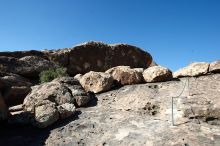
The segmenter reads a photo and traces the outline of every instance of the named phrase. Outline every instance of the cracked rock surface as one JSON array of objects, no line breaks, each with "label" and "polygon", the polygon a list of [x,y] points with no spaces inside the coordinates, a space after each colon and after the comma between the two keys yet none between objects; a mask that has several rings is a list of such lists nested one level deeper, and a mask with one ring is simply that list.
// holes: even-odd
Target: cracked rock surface
[{"label": "cracked rock surface", "polygon": [[[80,108],[81,114],[78,115],[78,119],[69,123],[62,127],[52,130],[46,141],[45,145],[128,145],[152,145],[159,146],[164,145],[168,146],[173,145],[213,146],[220,145],[220,135],[219,118],[220,112],[218,108],[220,101],[220,74],[216,74],[192,78],[182,78],[178,81],[174,81],[125,86],[119,89],[96,95],[98,100],[96,106],[85,108]],[[175,126],[172,126],[171,117],[171,97],[176,97],[180,95],[179,97],[174,99],[174,118]],[[189,108],[190,106],[193,111],[189,114],[193,115],[191,117],[186,114]],[[210,106],[213,111],[210,115],[210,108],[206,108]],[[200,110],[194,110],[199,106]],[[201,118],[207,119],[202,121]]]}]

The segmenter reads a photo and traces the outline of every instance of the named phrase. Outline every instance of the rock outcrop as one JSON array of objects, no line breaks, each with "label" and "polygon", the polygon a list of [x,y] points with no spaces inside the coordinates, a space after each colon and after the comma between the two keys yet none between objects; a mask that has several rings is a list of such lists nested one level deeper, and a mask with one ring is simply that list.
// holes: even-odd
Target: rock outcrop
[{"label": "rock outcrop", "polygon": [[23,101],[27,94],[30,93],[32,84],[29,80],[25,78],[15,74],[9,73],[5,73],[1,72],[0,75],[0,87],[1,85],[0,89],[2,93],[6,103],[9,106],[11,106],[23,103]]},{"label": "rock outcrop", "polygon": [[122,85],[126,85],[137,84],[142,82],[142,69],[132,69],[128,66],[116,66],[118,67],[114,67],[106,71],[106,73],[111,74],[114,80],[115,80],[121,84]]},{"label": "rock outcrop", "polygon": [[181,77],[189,77],[203,75],[207,74],[209,70],[209,63],[205,62],[195,62],[185,67],[178,70],[179,71],[174,72],[173,76],[176,78]]},{"label": "rock outcrop", "polygon": [[64,78],[59,78],[52,81],[53,82],[46,83],[32,87],[32,91],[31,92],[25,99],[23,104],[24,108],[25,111],[30,113],[32,114],[37,126],[41,128],[47,127],[55,122],[60,118],[62,119],[72,115],[75,111],[75,100],[79,98],[78,96],[82,96],[80,97],[85,99],[85,97],[87,102],[82,103],[80,102],[81,105],[84,105],[89,102],[89,98],[88,98],[86,93],[82,90],[82,88],[77,81],[70,77],[62,77]]},{"label": "rock outcrop", "polygon": [[158,66],[154,66],[150,67],[148,69],[144,70],[143,75],[145,82],[159,82],[168,81],[172,79],[173,78],[172,73],[170,70],[164,67]]},{"label": "rock outcrop", "polygon": [[215,61],[211,63],[210,62],[209,72],[216,73],[220,73],[220,60],[216,61]]},{"label": "rock outcrop", "polygon": [[60,65],[67,68],[68,73],[72,76],[80,73],[84,74],[90,71],[101,71],[103,72],[110,68],[121,65],[130,66],[133,68],[137,67],[146,68],[151,64],[152,58],[150,54],[144,51],[137,47],[131,45],[123,44],[118,44],[110,45],[103,43],[90,41],[92,42],[88,42],[72,47],[74,48],[67,48],[55,50],[31,51],[6,52],[0,52],[0,71],[8,72],[18,74],[30,78],[34,78],[38,77],[39,73],[43,70],[50,68],[56,67],[56,63]]},{"label": "rock outcrop", "polygon": [[5,72],[11,73],[18,74],[24,77],[33,78],[34,78],[38,77],[39,73],[44,70],[46,70],[49,68],[55,68],[56,66],[54,63],[47,60],[43,58],[35,56],[26,56],[21,58],[17,58],[11,57],[0,56],[0,61],[1,65],[0,67],[0,71]]},{"label": "rock outcrop", "polygon": [[137,47],[125,44],[108,45],[103,43],[97,42],[89,42],[87,43],[81,44],[71,49],[70,48],[69,57],[69,61],[68,70],[69,74],[74,75],[78,73],[86,73],[90,71],[95,71],[102,72],[106,70],[115,66],[124,65],[126,66],[137,67],[147,68],[151,63],[152,59],[151,55],[149,53],[145,52],[138,48]]},{"label": "rock outcrop", "polygon": [[107,73],[99,72],[97,72],[91,71],[83,75],[81,79],[80,78],[80,82],[82,86],[87,92],[90,91],[96,93],[97,93],[110,90],[112,86],[113,82],[113,79],[111,75]]}]

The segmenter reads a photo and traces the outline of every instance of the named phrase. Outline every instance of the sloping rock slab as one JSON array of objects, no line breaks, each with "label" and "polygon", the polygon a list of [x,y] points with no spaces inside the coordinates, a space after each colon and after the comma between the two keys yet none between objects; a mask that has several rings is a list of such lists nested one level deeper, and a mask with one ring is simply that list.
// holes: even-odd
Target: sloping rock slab
[{"label": "sloping rock slab", "polygon": [[174,72],[173,76],[176,78],[181,77],[187,77],[198,76],[207,74],[209,70],[209,63],[205,62],[195,62],[185,67],[178,70],[179,71]]}]

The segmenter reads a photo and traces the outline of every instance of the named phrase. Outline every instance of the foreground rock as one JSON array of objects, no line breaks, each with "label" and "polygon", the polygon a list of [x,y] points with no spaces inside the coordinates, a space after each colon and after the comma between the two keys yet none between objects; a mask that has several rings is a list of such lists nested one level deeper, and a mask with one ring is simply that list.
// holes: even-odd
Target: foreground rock
[{"label": "foreground rock", "polygon": [[77,81],[70,77],[62,77],[64,78],[59,78],[52,81],[53,82],[46,83],[36,86],[33,87],[31,92],[25,99],[23,105],[26,112],[32,113],[37,126],[41,128],[44,128],[52,124],[58,120],[59,118],[62,119],[70,116],[74,114],[75,112],[75,97],[81,96],[82,101],[85,97],[88,103],[89,99],[87,96],[86,98],[86,93],[82,90],[82,88]]},{"label": "foreground rock", "polygon": [[117,81],[122,85],[126,85],[137,84],[142,82],[142,69],[132,69],[128,66],[116,66],[118,67],[114,67],[106,71],[106,73],[108,73],[112,75],[113,79]]},{"label": "foreground rock", "polygon": [[[154,83],[150,83],[138,85],[129,85],[113,91],[111,91],[97,95],[98,101],[97,106],[84,109],[79,109],[83,112],[78,117],[79,119],[71,122],[64,126],[55,129],[51,131],[49,136],[46,141],[46,145],[119,145],[141,145],[168,146],[185,145],[202,146],[200,145],[216,146],[220,144],[220,129],[218,123],[220,121],[219,116],[219,109],[217,105],[220,101],[219,97],[220,91],[218,90],[220,86],[220,74],[214,74],[216,75],[201,76],[197,78],[189,78],[189,89],[187,85],[184,90],[184,85],[188,78],[181,78],[180,81],[174,81]],[[172,126],[171,109],[171,97],[175,97],[179,95],[183,91],[180,97],[174,99],[174,121],[176,126]],[[207,117],[206,120],[201,120],[199,116]],[[194,110],[189,112],[190,107]]]},{"label": "foreground rock", "polygon": [[82,79],[81,77],[80,82],[83,87],[87,92],[90,91],[96,93],[97,93],[109,90],[111,89],[113,83],[113,79],[111,75],[107,73],[99,72],[89,71],[91,72],[89,72],[82,76]]},{"label": "foreground rock", "polygon": [[143,75],[145,82],[159,82],[168,81],[172,79],[173,78],[172,73],[169,69],[159,66],[154,66],[152,67],[147,68],[149,69],[144,70]]},{"label": "foreground rock", "polygon": [[32,84],[29,80],[18,75],[10,73],[5,73],[1,72],[0,75],[0,84],[3,96],[7,105],[10,106],[16,105],[18,104],[22,104],[24,99],[29,92],[30,94]]},{"label": "foreground rock", "polygon": [[17,58],[11,57],[0,56],[0,61],[1,65],[0,67],[0,71],[5,72],[11,73],[18,74],[25,77],[32,78],[38,77],[39,73],[44,70],[46,70],[49,68],[53,68],[57,66],[54,63],[47,60],[43,58],[35,56],[26,56],[21,58]]},{"label": "foreground rock", "polygon": [[[200,76],[196,78],[182,78],[166,82],[149,83],[136,85],[129,85],[105,93],[97,94],[97,105],[84,108],[78,108],[76,113],[72,120],[61,121],[48,128],[37,130],[39,129],[24,127],[8,127],[0,129],[0,139],[2,145],[77,145],[134,145],[173,146],[180,145],[199,146],[203,145],[212,146],[220,146],[219,109],[219,100],[220,74]],[[178,98],[174,98],[174,122],[176,126],[172,126],[171,105],[171,97],[176,97],[180,95]],[[187,82],[189,79],[189,87]]]},{"label": "foreground rock", "polygon": [[123,44],[110,45],[99,42],[86,42],[88,43],[81,44],[71,49],[70,48],[69,57],[69,61],[68,70],[69,74],[74,75],[78,73],[82,73],[82,74],[86,73],[90,71],[96,71],[100,72],[106,71],[106,70],[115,66],[124,65],[133,67],[139,67],[146,68],[151,64],[152,58],[150,54],[134,46]]},{"label": "foreground rock", "polygon": [[194,63],[193,63],[185,67],[178,70],[179,71],[174,72],[173,76],[176,78],[181,77],[189,77],[203,75],[207,74],[209,70],[209,63],[205,62],[196,62]]},{"label": "foreground rock", "polygon": [[220,60],[210,63],[209,72],[216,73],[220,73]]}]

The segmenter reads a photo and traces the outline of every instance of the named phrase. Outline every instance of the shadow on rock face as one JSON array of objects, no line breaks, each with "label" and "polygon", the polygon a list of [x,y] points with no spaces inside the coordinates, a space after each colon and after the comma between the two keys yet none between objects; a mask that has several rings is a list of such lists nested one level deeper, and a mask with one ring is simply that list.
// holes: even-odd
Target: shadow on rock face
[{"label": "shadow on rock face", "polygon": [[93,92],[88,92],[88,96],[90,96],[90,99],[91,97],[89,104],[88,102],[87,107],[92,107],[97,105],[98,98],[96,96]]},{"label": "shadow on rock face", "polygon": [[0,140],[1,144],[0,145],[15,146],[13,145],[20,146],[41,146],[45,144],[45,142],[49,135],[51,130],[55,129],[56,128],[62,127],[68,124],[73,121],[78,119],[78,115],[82,114],[81,113],[81,111],[76,111],[76,113],[72,116],[66,119],[57,121],[57,122],[50,126],[46,128],[42,129],[37,128],[32,126],[26,126],[28,125],[23,126],[13,125],[8,125],[5,123],[1,123],[0,130]]}]

